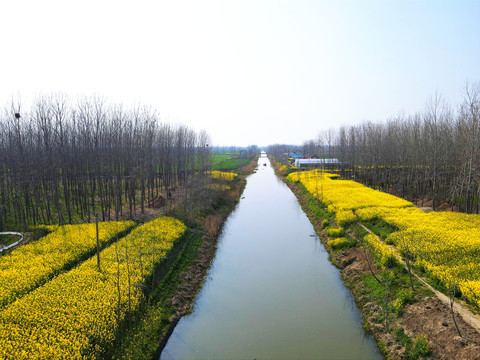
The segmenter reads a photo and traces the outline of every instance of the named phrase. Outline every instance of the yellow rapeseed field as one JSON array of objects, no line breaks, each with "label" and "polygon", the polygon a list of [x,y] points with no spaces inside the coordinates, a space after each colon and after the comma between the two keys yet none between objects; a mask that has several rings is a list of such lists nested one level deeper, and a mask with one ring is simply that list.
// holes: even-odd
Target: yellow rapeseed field
[{"label": "yellow rapeseed field", "polygon": [[98,271],[96,255],[69,272],[62,274],[3,309],[0,313],[0,359],[73,359],[96,358],[114,338],[119,324],[129,313],[137,309],[144,295],[143,290],[148,285],[146,281],[152,275],[155,265],[161,262],[175,243],[184,233],[187,227],[177,219],[162,217],[138,227],[125,237],[101,251],[101,271]]},{"label": "yellow rapeseed field", "polygon": [[224,172],[216,170],[209,172],[210,173],[212,178],[215,179],[219,180],[232,181],[238,176],[238,174],[231,172]]},{"label": "yellow rapeseed field", "polygon": [[292,173],[286,178],[292,181],[301,181],[308,191],[316,196],[327,205],[329,210],[333,212],[340,210],[355,210],[366,207],[379,206],[399,208],[413,206],[413,204],[403,199],[368,188],[359,183],[349,180],[335,180],[331,179],[339,176],[335,174],[325,173],[313,169],[312,171],[298,172]]},{"label": "yellow rapeseed field", "polygon": [[417,208],[411,203],[403,199],[365,187],[361,184],[348,180],[334,180],[337,175],[316,170],[308,171],[291,174],[286,178],[291,181],[300,181],[308,191],[328,206],[328,210],[335,213],[337,221],[341,224],[352,221],[352,216],[360,220],[380,219],[400,230],[391,233],[385,241],[392,243],[403,253],[407,252],[412,254],[416,265],[422,267],[432,277],[448,288],[455,284],[466,299],[480,308],[480,239],[480,215],[445,212],[433,212],[427,213]]},{"label": "yellow rapeseed field", "polygon": [[[4,306],[49,280],[66,266],[75,264],[78,260],[84,258],[96,248],[96,229],[94,224],[68,225],[48,228],[54,231],[42,238],[19,247],[11,252],[0,257],[0,307]],[[99,222],[99,242],[103,245],[118,234],[123,232],[134,226],[134,222],[128,221],[121,222]]]}]

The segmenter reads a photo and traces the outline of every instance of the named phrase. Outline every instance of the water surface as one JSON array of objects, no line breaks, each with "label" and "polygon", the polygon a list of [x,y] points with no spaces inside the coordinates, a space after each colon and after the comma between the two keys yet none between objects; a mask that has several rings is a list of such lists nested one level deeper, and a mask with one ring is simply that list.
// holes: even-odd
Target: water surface
[{"label": "water surface", "polygon": [[161,355],[161,360],[180,359],[383,359],[372,337],[363,332],[361,315],[356,308],[351,294],[341,281],[339,272],[328,260],[328,255],[295,197],[285,184],[275,176],[267,158],[260,158],[258,171],[247,178],[247,186],[236,209],[229,217],[220,236],[217,253],[202,290],[197,298],[193,312],[180,320]]}]

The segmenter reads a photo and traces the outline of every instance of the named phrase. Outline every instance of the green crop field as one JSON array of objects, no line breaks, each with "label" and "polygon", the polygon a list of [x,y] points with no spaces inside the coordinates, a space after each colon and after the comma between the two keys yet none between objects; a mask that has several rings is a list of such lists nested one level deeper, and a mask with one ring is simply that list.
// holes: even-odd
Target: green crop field
[{"label": "green crop field", "polygon": [[247,158],[230,158],[217,163],[214,162],[213,170],[230,170],[238,168],[245,165],[249,164],[251,160]]},{"label": "green crop field", "polygon": [[230,159],[233,156],[229,154],[213,154],[212,157],[214,166],[222,162],[223,161]]}]

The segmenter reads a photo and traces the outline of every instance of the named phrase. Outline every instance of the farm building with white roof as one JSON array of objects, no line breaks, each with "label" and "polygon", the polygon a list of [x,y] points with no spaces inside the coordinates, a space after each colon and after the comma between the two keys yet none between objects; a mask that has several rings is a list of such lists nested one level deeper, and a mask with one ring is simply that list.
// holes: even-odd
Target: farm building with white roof
[{"label": "farm building with white roof", "polygon": [[314,166],[318,167],[321,166],[327,166],[338,165],[341,163],[336,159],[295,159],[295,164],[294,162],[295,167],[299,167]]}]

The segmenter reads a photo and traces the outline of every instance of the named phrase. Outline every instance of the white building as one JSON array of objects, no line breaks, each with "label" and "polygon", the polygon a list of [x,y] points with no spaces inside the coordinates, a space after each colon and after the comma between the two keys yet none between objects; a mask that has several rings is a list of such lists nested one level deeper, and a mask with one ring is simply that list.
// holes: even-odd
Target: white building
[{"label": "white building", "polygon": [[317,167],[328,166],[337,165],[341,163],[336,159],[295,159],[294,167],[304,167],[308,166]]}]

